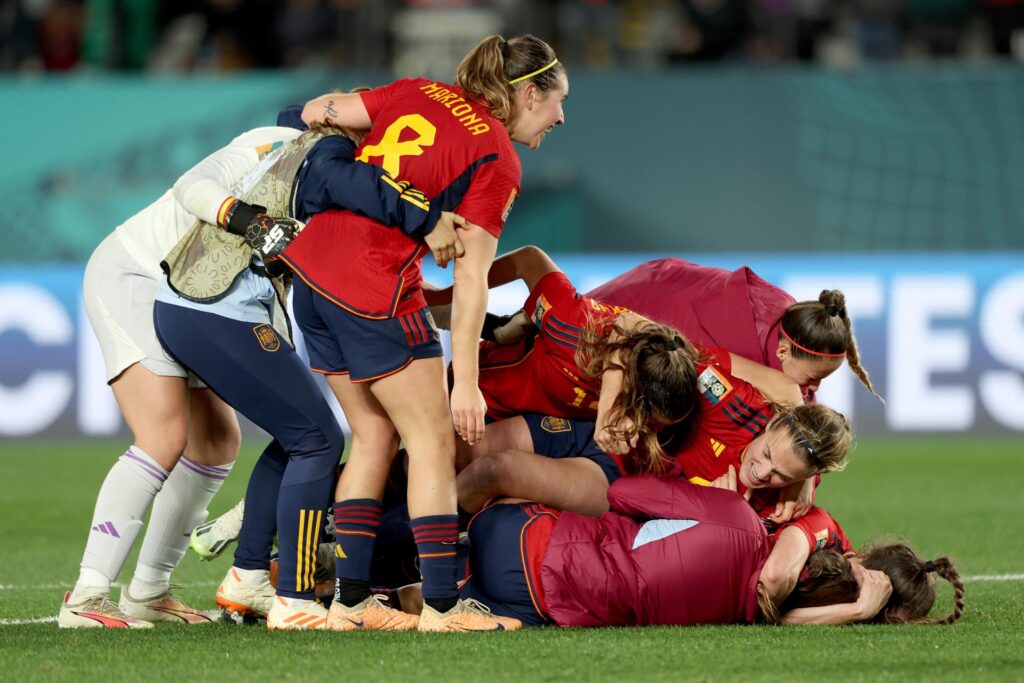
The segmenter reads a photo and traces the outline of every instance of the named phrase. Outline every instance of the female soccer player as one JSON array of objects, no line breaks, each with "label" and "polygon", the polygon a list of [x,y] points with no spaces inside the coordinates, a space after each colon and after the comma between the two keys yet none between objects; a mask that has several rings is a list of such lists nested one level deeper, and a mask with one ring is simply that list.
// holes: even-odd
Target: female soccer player
[{"label": "female soccer player", "polygon": [[[945,557],[926,563],[902,543],[869,551],[858,569],[832,550],[810,554],[805,573],[780,613],[764,584],[765,570],[776,552],[760,520],[743,499],[731,492],[644,477],[620,478],[609,490],[610,511],[598,519],[554,510],[531,502],[500,503],[479,514],[470,524],[470,576],[462,591],[463,597],[479,600],[498,615],[516,619],[527,625],[553,624],[576,627],[750,623],[845,623],[871,621],[948,624],[959,618],[963,607],[963,588],[952,562]],[[927,622],[926,618],[936,597],[933,570],[955,586],[955,608],[948,616]],[[793,534],[805,535],[807,530],[794,527]],[[804,546],[817,548],[817,537]]]},{"label": "female soccer player", "polygon": [[454,546],[458,534],[455,502],[453,417],[457,434],[472,444],[483,435],[485,404],[477,385],[477,347],[487,300],[486,277],[504,221],[519,190],[520,166],[512,141],[536,149],[554,126],[565,122],[561,104],[569,92],[565,70],[546,43],[529,35],[510,40],[491,35],[474,48],[459,65],[455,85],[410,78],[358,95],[325,95],[306,104],[302,119],[370,130],[357,157],[385,168],[394,178],[415,183],[433,205],[456,211],[466,220],[461,235],[466,254],[456,262],[453,320],[453,385],[450,406],[440,344],[421,291],[421,243],[397,232],[383,233],[371,221],[347,212],[327,212],[314,217],[282,257],[298,276],[293,304],[315,370],[326,373],[353,429],[353,445],[336,492],[335,522],[338,534],[337,589],[329,626],[336,629],[410,628],[416,626],[371,597],[368,580],[374,538],[381,514],[380,500],[388,468],[400,435],[409,454],[409,504],[424,580],[425,608],[417,627],[428,631],[493,630],[499,623],[458,600]]},{"label": "female soccer player", "polygon": [[860,364],[860,356],[845,305],[845,296],[838,290],[823,290],[817,301],[796,302],[789,294],[762,279],[747,267],[732,271],[690,263],[677,258],[666,258],[645,263],[596,288],[587,295],[629,309],[676,328],[698,345],[715,346],[784,372],[799,382],[807,400],[812,400],[821,381],[838,369],[844,359],[866,388],[878,398],[867,372]]},{"label": "female soccer player", "polygon": [[[311,190],[298,194],[298,206],[306,210],[344,201],[412,230],[427,231],[440,216],[409,205],[384,181],[381,169],[353,162],[354,144],[337,140],[297,142],[298,131],[286,128],[263,128],[246,133],[190,170],[161,199],[125,223],[97,249],[86,271],[85,303],[103,350],[113,390],[137,441],[112,469],[100,492],[79,581],[62,605],[58,622],[63,627],[142,627],[155,620],[206,622],[207,616],[188,607],[168,592],[168,577],[184,552],[188,532],[206,515],[206,505],[228,473],[240,438],[233,411],[205,387],[188,390],[186,364],[162,350],[154,324],[154,299],[187,302],[202,311],[205,305],[184,299],[169,289],[160,293],[161,261],[184,239],[186,268],[167,266],[175,285],[219,306],[269,320],[278,303],[269,281],[250,268],[254,231],[281,226],[249,204],[235,201],[230,194],[260,191],[259,201],[287,199],[292,180],[284,160],[307,161],[302,176]],[[122,593],[120,607],[108,601],[109,585],[121,569],[151,502],[154,508],[134,580]],[[277,333],[252,319],[237,342],[240,349],[253,340],[272,346]],[[231,457],[206,463],[197,457],[179,457],[187,442],[189,451],[218,448]],[[341,431],[333,424],[322,431],[335,457],[340,453]],[[217,357],[219,347],[210,344],[199,352]],[[456,240],[450,218],[445,219],[451,241]],[[211,268],[210,254],[216,259],[223,268]],[[280,308],[273,322],[282,322]],[[251,268],[264,271],[257,261]]]}]

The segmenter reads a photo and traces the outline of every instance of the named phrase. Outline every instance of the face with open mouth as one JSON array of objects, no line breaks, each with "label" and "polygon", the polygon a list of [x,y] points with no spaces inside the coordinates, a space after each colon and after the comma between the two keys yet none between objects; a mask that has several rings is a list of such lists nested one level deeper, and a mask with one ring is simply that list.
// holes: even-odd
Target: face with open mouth
[{"label": "face with open mouth", "polygon": [[540,91],[533,83],[527,83],[518,90],[516,94],[518,116],[510,131],[513,141],[526,145],[529,149],[537,149],[545,139],[547,133],[551,132],[555,126],[564,124],[565,120],[563,104],[568,96],[568,82],[564,75],[559,80],[559,84],[545,92]]}]

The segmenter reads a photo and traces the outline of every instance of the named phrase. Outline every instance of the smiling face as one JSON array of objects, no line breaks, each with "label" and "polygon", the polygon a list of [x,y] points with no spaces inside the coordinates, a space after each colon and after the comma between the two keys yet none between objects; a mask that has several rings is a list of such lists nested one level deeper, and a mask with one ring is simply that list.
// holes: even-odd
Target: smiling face
[{"label": "smiling face", "polygon": [[738,475],[739,480],[747,489],[779,488],[796,481],[806,480],[816,473],[799,454],[790,432],[785,426],[770,426],[767,430],[753,440],[746,450]]},{"label": "smiling face", "polygon": [[776,353],[781,363],[783,373],[798,383],[803,390],[818,391],[821,381],[836,371],[844,361],[844,357],[809,357],[793,358],[791,346],[788,341],[783,340],[779,342]]},{"label": "smiling face", "polygon": [[569,89],[567,77],[563,74],[559,77],[557,85],[543,93],[533,82],[527,82],[515,90],[516,118],[509,128],[511,139],[532,149],[538,149],[545,137],[555,126],[564,124],[565,120],[563,109],[563,104],[568,95]]}]

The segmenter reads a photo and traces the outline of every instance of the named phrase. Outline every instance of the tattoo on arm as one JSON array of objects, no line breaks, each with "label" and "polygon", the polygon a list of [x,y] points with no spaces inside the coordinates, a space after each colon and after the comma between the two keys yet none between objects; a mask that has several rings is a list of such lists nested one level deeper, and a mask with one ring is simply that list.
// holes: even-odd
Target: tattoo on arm
[{"label": "tattoo on arm", "polygon": [[329,100],[325,106],[326,114],[326,118],[335,118],[338,116],[338,112],[334,107],[334,100]]}]

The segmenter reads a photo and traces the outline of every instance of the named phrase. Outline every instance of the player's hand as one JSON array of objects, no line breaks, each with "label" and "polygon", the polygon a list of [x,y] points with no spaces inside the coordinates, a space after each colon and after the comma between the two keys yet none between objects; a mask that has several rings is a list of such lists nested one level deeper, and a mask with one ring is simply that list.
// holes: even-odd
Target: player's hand
[{"label": "player's hand", "polygon": [[456,231],[456,226],[465,227],[465,219],[451,212],[441,212],[440,217],[434,227],[423,239],[432,252],[436,263],[439,267],[446,268],[448,263],[453,259],[462,257],[465,253],[465,249]]},{"label": "player's hand", "polygon": [[[595,428],[594,440],[600,449],[607,453],[622,455],[627,454],[636,447],[640,435],[636,435],[627,442],[618,435],[624,432],[630,432],[633,428],[633,423],[630,418],[623,416],[618,416],[612,419],[603,419],[599,415]],[[616,435],[611,432],[611,427],[615,427]]]},{"label": "player's hand", "polygon": [[484,418],[487,407],[483,396],[476,383],[456,382],[453,388],[451,396],[451,410],[456,433],[470,445],[474,445],[482,439],[484,432]]},{"label": "player's hand", "polygon": [[775,512],[769,516],[770,520],[778,524],[786,523],[806,515],[813,503],[814,497],[814,481],[813,476],[811,479],[795,482],[779,489],[779,494]]},{"label": "player's hand", "polygon": [[865,621],[874,618],[887,603],[892,592],[892,586],[888,575],[881,571],[865,569],[862,565],[851,563],[851,568],[860,588],[858,598],[856,602],[858,614],[858,621]]},{"label": "player's hand", "polygon": [[278,258],[304,227],[304,223],[289,217],[274,217],[267,215],[265,207],[247,204],[238,200],[229,210],[226,228],[229,232],[242,236],[248,245],[264,262],[269,264]]},{"label": "player's hand", "polygon": [[738,492],[737,475],[735,468],[730,464],[727,472],[711,482],[711,487],[724,489],[736,492]]},{"label": "player's hand", "polygon": [[487,313],[481,335],[482,339],[504,345],[514,344],[523,339],[534,327],[533,323],[521,308],[515,314],[499,316]]}]

